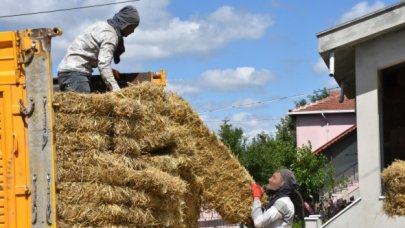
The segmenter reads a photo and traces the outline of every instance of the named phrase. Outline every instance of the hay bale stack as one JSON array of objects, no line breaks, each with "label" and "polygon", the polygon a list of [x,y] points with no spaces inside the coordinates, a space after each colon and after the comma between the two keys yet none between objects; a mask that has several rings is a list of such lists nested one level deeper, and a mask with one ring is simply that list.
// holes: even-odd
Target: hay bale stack
[{"label": "hay bale stack", "polygon": [[252,179],[248,172],[243,168],[225,145],[218,140],[214,133],[210,131],[200,119],[198,115],[185,100],[173,94],[170,94],[168,104],[170,105],[168,114],[171,120],[184,127],[182,130],[178,129],[177,144],[180,148],[178,153],[188,156],[192,161],[192,169],[196,176],[202,178],[203,198],[204,203],[210,208],[215,209],[224,219],[230,223],[236,223],[247,220],[250,214],[251,197],[248,189],[249,183],[251,183]]},{"label": "hay bale stack", "polygon": [[390,216],[405,216],[405,161],[400,160],[396,160],[388,167],[383,171],[382,176],[383,182],[385,186],[385,196],[383,210]]},{"label": "hay bale stack", "polygon": [[218,211],[224,219],[231,223],[239,223],[249,220],[251,199],[248,185],[253,179],[230,152],[203,123],[188,103],[176,95],[165,93],[162,87],[149,83],[142,83],[113,93],[101,94],[92,94],[62,93],[56,94],[55,100],[60,105],[56,110],[56,121],[57,185],[58,219],[61,227],[84,226],[163,227],[196,227],[202,204]]}]

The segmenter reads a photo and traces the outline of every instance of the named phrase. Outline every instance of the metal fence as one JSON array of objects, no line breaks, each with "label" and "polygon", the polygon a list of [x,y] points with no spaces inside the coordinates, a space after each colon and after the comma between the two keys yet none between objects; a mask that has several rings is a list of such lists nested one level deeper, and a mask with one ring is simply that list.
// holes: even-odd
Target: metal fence
[{"label": "metal fence", "polygon": [[242,225],[236,224],[232,224],[226,223],[216,211],[212,210],[203,210],[200,215],[200,217],[198,221],[199,225],[199,227],[210,228],[240,228],[244,226]]}]

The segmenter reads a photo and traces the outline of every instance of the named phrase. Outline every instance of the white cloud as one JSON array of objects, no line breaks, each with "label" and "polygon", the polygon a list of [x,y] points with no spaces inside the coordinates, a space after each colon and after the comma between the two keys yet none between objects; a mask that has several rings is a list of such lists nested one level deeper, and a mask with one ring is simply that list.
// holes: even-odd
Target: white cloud
[{"label": "white cloud", "polygon": [[341,23],[346,22],[372,12],[380,9],[384,7],[385,7],[385,3],[382,1],[378,0],[373,3],[375,4],[369,4],[369,2],[367,1],[363,1],[357,4],[351,8],[348,12],[344,13],[342,17],[340,18],[339,23]]},{"label": "white cloud", "polygon": [[255,14],[239,10],[229,6],[222,6],[210,14],[206,18],[198,17],[193,17],[188,20],[182,20],[177,17],[167,19],[159,26],[140,29],[135,36],[128,38],[128,46],[134,50],[132,57],[143,59],[147,59],[166,58],[182,54],[206,54],[214,51],[224,46],[228,43],[240,39],[257,39],[263,36],[267,28],[273,23],[271,18],[267,15]]},{"label": "white cloud", "polygon": [[244,99],[237,101],[233,103],[232,102],[232,106],[236,107],[253,108],[260,107],[261,105],[262,104],[258,101],[254,99],[247,98],[245,99]]},{"label": "white cloud", "polygon": [[200,88],[192,84],[186,82],[182,80],[179,80],[175,81],[168,81],[166,89],[167,89],[167,91],[175,92],[177,94],[181,96],[190,94],[191,95],[196,94],[200,92]]},{"label": "white cloud", "polygon": [[219,91],[235,91],[254,87],[258,88],[266,86],[273,79],[273,75],[270,71],[266,69],[258,70],[252,67],[239,67],[235,69],[228,69],[222,70],[218,69],[212,70],[208,70],[203,73],[200,80],[203,87],[206,88]]},{"label": "white cloud", "polygon": [[245,132],[244,131],[244,136],[248,138],[250,140],[255,137],[259,134],[265,133],[266,134],[271,135],[272,133],[272,132],[268,130],[270,129],[262,129],[258,128],[260,129],[253,129],[249,131]]},{"label": "white cloud", "polygon": [[250,113],[246,112],[239,112],[241,113],[236,113],[232,115],[230,119],[231,121],[240,122],[244,122],[244,125],[251,127],[254,127],[260,124],[259,120]]},{"label": "white cloud", "polygon": [[258,134],[263,132],[269,134],[271,134],[270,130],[272,127],[274,123],[273,121],[268,121],[268,119],[261,117],[250,114],[252,113],[246,112],[239,112],[241,113],[236,113],[231,116],[230,119],[230,123],[234,125],[235,126],[242,128],[244,132],[244,136],[250,139],[254,137]]},{"label": "white cloud", "polygon": [[[240,39],[257,39],[263,36],[268,28],[273,22],[269,15],[258,14],[236,9],[229,6],[222,6],[207,15],[191,15],[186,21],[170,14],[169,10],[170,0],[154,0],[152,1],[144,1],[71,11],[35,15],[2,19],[1,28],[11,30],[44,27],[61,27],[64,32],[63,37],[53,38],[53,60],[58,63],[65,53],[68,46],[78,34],[94,22],[110,18],[120,9],[124,6],[130,4],[138,8],[141,19],[140,25],[132,35],[125,39],[126,51],[122,58],[123,62],[129,62],[188,55],[200,55],[214,52],[231,42]],[[86,1],[78,0],[63,1],[57,0],[23,0],[19,1],[9,0],[3,0],[1,15],[6,15],[30,12],[34,12],[99,4],[98,0],[90,0]]]},{"label": "white cloud", "polygon": [[[234,69],[222,69],[208,70],[204,72],[194,81],[177,80],[168,83],[168,90],[178,93],[180,95],[194,95],[204,90],[209,90],[221,92],[236,91],[247,89],[258,89],[263,88],[272,81],[273,77],[271,71],[266,69],[257,70],[253,67],[238,67]],[[241,106],[256,107],[260,105],[259,103],[249,105],[249,103],[254,103],[257,101],[250,99],[245,99],[231,104],[235,106]]]},{"label": "white cloud", "polygon": [[327,66],[321,57],[320,56],[315,64],[313,64],[313,70],[316,74],[320,74],[329,73],[329,70]]},{"label": "white cloud", "polygon": [[247,137],[249,141],[260,133],[265,133],[271,135],[276,131],[274,124],[279,121],[280,118],[269,118],[265,116],[261,116],[255,115],[249,112],[238,112],[232,114],[229,116],[220,118],[211,116],[211,114],[201,114],[200,117],[214,132],[218,132],[219,126],[223,123],[223,119],[228,120],[230,124],[234,127],[242,129],[245,137]]}]

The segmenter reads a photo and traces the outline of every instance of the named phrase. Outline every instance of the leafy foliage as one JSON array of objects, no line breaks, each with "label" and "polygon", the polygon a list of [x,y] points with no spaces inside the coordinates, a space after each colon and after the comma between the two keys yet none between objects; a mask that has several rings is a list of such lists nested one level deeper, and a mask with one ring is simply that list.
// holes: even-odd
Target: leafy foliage
[{"label": "leafy foliage", "polygon": [[308,96],[309,99],[312,103],[325,98],[329,96],[329,93],[327,89],[325,88],[321,89],[323,90],[313,91],[313,95]]},{"label": "leafy foliage", "polygon": [[218,133],[220,138],[222,142],[230,148],[234,155],[239,157],[245,149],[246,139],[243,135],[243,130],[240,128],[235,128],[230,124],[229,124],[227,120],[224,120],[223,124],[221,125]]},{"label": "leafy foliage", "polygon": [[312,154],[311,149],[308,145],[307,147],[297,148],[297,159],[294,165],[293,169],[296,176],[300,183],[299,190],[302,195],[308,197],[311,195],[318,199],[320,190],[324,188],[329,188],[333,186],[335,182],[333,166],[329,165],[328,159],[323,155],[316,155]]},{"label": "leafy foliage", "polygon": [[293,170],[299,183],[299,190],[305,199],[309,199],[311,195],[317,197],[318,193],[325,187],[333,186],[334,180],[334,170],[324,155],[313,155],[310,147],[296,148],[296,139],[295,120],[288,116],[284,116],[276,126],[276,132],[274,136],[263,133],[258,134],[254,137],[249,142],[244,138],[242,129],[234,127],[226,121],[220,126],[219,136],[222,142],[229,146],[233,153],[237,155],[242,165],[246,167],[257,183],[262,185],[268,183],[268,178],[276,171],[281,168],[288,168]]},{"label": "leafy foliage", "polygon": [[308,104],[307,100],[303,98],[304,99],[302,99],[293,103],[295,103],[295,106],[296,108],[307,105]]},{"label": "leafy foliage", "polygon": [[296,108],[307,105],[307,104],[315,102],[323,99],[329,96],[329,94],[328,90],[324,87],[323,89],[319,90],[314,90],[312,95],[310,95],[307,97],[309,101],[305,100],[307,99],[302,99],[298,101],[294,102]]}]

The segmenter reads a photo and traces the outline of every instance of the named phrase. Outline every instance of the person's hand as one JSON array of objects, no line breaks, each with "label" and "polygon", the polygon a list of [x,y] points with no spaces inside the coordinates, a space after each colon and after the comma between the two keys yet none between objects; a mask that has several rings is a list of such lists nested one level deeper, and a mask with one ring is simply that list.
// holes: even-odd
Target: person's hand
[{"label": "person's hand", "polygon": [[115,79],[118,80],[120,79],[120,75],[119,71],[118,71],[114,69],[112,69],[112,72]]},{"label": "person's hand", "polygon": [[251,191],[253,199],[254,198],[261,198],[264,192],[264,191],[260,186],[255,183],[251,183],[250,188],[251,186]]}]

